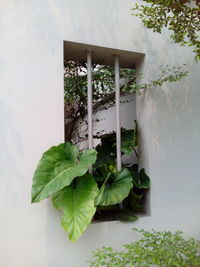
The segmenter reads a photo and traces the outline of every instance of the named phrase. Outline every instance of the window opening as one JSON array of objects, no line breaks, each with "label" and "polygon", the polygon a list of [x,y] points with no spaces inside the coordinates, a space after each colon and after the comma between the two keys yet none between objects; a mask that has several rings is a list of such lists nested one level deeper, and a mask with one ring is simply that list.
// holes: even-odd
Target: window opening
[{"label": "window opening", "polygon": [[[109,205],[109,194],[97,207],[97,211],[93,219],[94,221],[121,220],[126,220],[130,221],[135,219],[135,213],[144,212],[144,207],[146,195],[149,186],[148,182],[148,178],[144,172],[139,174],[138,165],[137,136],[137,123],[134,124],[134,115],[131,116],[132,122],[132,129],[126,129],[121,126],[121,114],[120,109],[127,104],[135,100],[134,94],[130,94],[128,90],[132,83],[135,83],[135,68],[133,62],[130,63],[130,57],[113,51],[103,51],[104,57],[99,56],[99,50],[95,47],[85,46],[77,48],[77,43],[66,42],[64,70],[65,110],[65,139],[78,145],[80,149],[95,148],[98,153],[97,161],[93,167],[93,174],[100,189],[105,186],[107,191],[117,187],[119,188],[113,193],[112,198],[118,197],[116,193],[120,195],[123,190],[128,190],[126,184],[133,182],[123,177],[130,174],[134,178],[133,189],[129,189],[127,196],[119,203]],[[107,121],[107,126],[112,123],[116,127],[109,132],[104,129],[97,129],[95,132],[96,125],[107,119],[101,117],[100,113],[105,112],[109,114],[112,109],[113,115],[110,119],[110,122]],[[117,182],[117,172],[124,172],[122,175],[122,187],[120,191],[120,176]],[[147,183],[143,187],[141,184],[141,177]],[[124,64],[124,58],[127,58],[128,63]],[[122,125],[124,117],[122,115]],[[120,68],[121,61],[123,66]]]}]

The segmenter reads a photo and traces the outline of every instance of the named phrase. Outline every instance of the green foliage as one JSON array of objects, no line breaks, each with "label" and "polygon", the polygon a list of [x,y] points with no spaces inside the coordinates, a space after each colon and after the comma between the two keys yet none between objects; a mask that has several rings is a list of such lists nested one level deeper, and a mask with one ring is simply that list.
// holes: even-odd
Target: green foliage
[{"label": "green foliage", "polygon": [[121,137],[122,135],[121,149],[122,153],[126,155],[129,155],[137,145],[137,129],[133,130],[122,130]]},{"label": "green foliage", "polygon": [[101,166],[105,166],[105,164],[109,165],[113,165],[115,164],[116,154],[116,149],[115,145],[116,141],[116,137],[115,133],[109,133],[111,134],[106,134],[101,136],[101,144],[99,144],[96,148],[96,150],[98,154],[97,160],[94,166],[94,169],[100,168]]},{"label": "green foliage", "polygon": [[159,232],[154,230],[150,231],[140,230],[135,228],[134,230],[142,234],[142,238],[138,241],[128,244],[124,245],[124,250],[120,251],[116,251],[110,247],[103,247],[102,249],[98,249],[94,252],[92,254],[93,259],[89,261],[91,267],[115,267],[113,266],[122,267],[148,267],[152,266],[169,267],[200,267],[200,241],[197,241],[192,238],[186,239],[183,237],[182,232],[178,231],[174,233],[167,231]]},{"label": "green foliage", "polygon": [[[69,61],[65,62],[64,75],[64,88],[65,110],[65,135],[66,141],[71,141],[75,124],[79,118],[85,119],[84,118],[87,112],[87,74],[86,63],[80,62]],[[140,94],[144,90],[152,87],[159,86],[166,82],[174,82],[180,80],[189,74],[184,68],[184,66],[176,67],[170,67],[168,64],[165,68],[161,68],[160,76],[156,79],[143,84],[136,84],[136,73],[134,69],[120,68],[120,78],[124,81],[121,85],[121,95],[127,95],[125,94],[135,93]],[[100,110],[107,108],[114,103],[115,99],[114,84],[114,68],[109,66],[95,64],[92,66],[93,84],[93,111],[94,113]]]},{"label": "green foliage", "polygon": [[[87,112],[87,66],[85,62],[66,61],[64,64],[64,90],[65,112],[65,141],[72,141],[73,131],[77,121],[81,118],[84,119]],[[115,84],[114,73],[114,68],[110,66],[106,66],[101,64],[92,64],[92,73],[93,105],[93,113],[105,108],[114,103],[115,96],[114,91]],[[133,69],[120,68],[120,78],[124,80],[126,84],[126,92],[121,92],[125,95],[130,88],[131,91],[130,85],[135,82],[136,77],[135,74],[135,70]]]},{"label": "green foliage", "polygon": [[135,83],[130,86],[127,88],[126,89],[126,85],[123,89],[123,90],[125,93],[127,89],[129,92],[140,94],[146,89],[158,86],[162,86],[164,83],[169,82],[176,82],[182,79],[187,76],[188,76],[189,71],[185,70],[185,64],[182,65],[177,67],[174,67],[167,65],[163,69],[161,66],[160,74],[159,78],[155,80],[152,80],[147,83],[141,84],[137,84]]},{"label": "green foliage", "polygon": [[[38,202],[48,197],[52,197],[53,206],[63,213],[61,223],[65,231],[69,232],[69,239],[74,242],[81,236],[93,218],[94,220],[99,217],[108,219],[107,215],[111,215],[111,219],[123,221],[135,221],[137,218],[134,213],[143,209],[143,197],[146,191],[150,186],[150,181],[144,170],[139,170],[137,165],[130,166],[125,164],[119,173],[116,169],[116,147],[115,132],[104,136],[100,136],[102,144],[97,146],[96,150],[87,150],[81,153],[77,146],[69,142],[52,147],[44,153],[34,173],[32,188],[32,202]],[[66,127],[72,122],[72,131],[77,119],[85,116],[86,112],[87,92],[87,82],[86,67],[85,63],[67,62],[65,65],[65,109],[67,121]],[[95,110],[114,100],[114,69],[110,67],[95,64],[93,67],[93,104]],[[121,87],[122,94],[133,92],[138,92],[151,86],[160,85],[164,82],[178,80],[187,75],[179,69],[174,69],[174,73],[162,75],[159,81],[151,81],[148,85],[136,86],[135,81],[135,71],[127,69],[120,69],[120,77],[127,81]],[[137,122],[134,130],[128,130],[122,129],[122,154],[129,155],[132,151],[137,155],[136,148],[138,144],[137,139]],[[93,164],[93,174],[89,174],[89,169]],[[71,140],[71,132],[67,139]]]},{"label": "green foliage", "polygon": [[[93,174],[100,190],[95,201],[98,206],[97,211],[95,215],[95,219],[102,220],[104,218],[108,219],[117,218],[117,220],[123,221],[127,219],[127,221],[136,220],[135,212],[141,211],[145,208],[143,206],[145,191],[150,188],[150,180],[143,169],[139,170],[137,163],[132,165],[123,163],[123,169],[121,173],[118,173],[115,166],[116,152],[116,137],[115,132],[101,136],[101,143],[96,147],[97,153],[97,160],[93,169]],[[138,134],[137,122],[134,130],[128,130],[122,129],[121,135],[122,137],[122,154],[129,155],[132,153],[137,153],[136,149],[138,144],[137,136]],[[105,204],[108,208],[102,208]],[[120,205],[114,205],[120,202]]]},{"label": "green foliage", "polygon": [[91,174],[86,174],[78,180],[76,185],[71,184],[71,185],[66,187],[59,192],[54,195],[52,199],[53,204],[56,209],[63,212],[61,223],[65,231],[69,233],[68,238],[73,242],[77,241],[77,240],[87,228],[89,224],[90,224],[96,210],[96,208],[94,204],[94,200],[99,190],[95,181]]},{"label": "green foliage", "polygon": [[[113,165],[115,164],[116,154],[116,133],[114,132],[112,133],[106,134],[101,136],[101,144],[96,147],[98,154],[97,160],[95,165],[94,168],[100,167],[105,165],[105,163],[108,165]],[[136,126],[134,130],[127,130],[122,128],[121,133],[121,148],[122,154],[124,154],[129,155],[137,146],[137,123]]]},{"label": "green foliage", "polygon": [[166,27],[174,33],[171,34],[171,38],[182,46],[187,45],[194,47],[194,51],[198,60],[200,60],[200,42],[199,38],[200,24],[200,0],[193,1],[189,0],[181,0],[177,1],[173,0],[143,0],[141,4],[136,3],[132,11],[134,11],[133,15],[138,16],[142,21],[145,27],[151,29],[155,32],[161,33],[164,27]]},{"label": "green foliage", "polygon": [[96,204],[99,205],[104,206],[113,205],[119,203],[121,203],[128,195],[130,191],[133,186],[133,179],[131,174],[128,169],[122,169],[119,173],[112,165],[112,168],[107,168],[107,172],[102,174],[102,176],[105,175],[105,179],[102,186],[101,185],[100,191],[97,197]]},{"label": "green foliage", "polygon": [[129,170],[134,178],[133,182],[134,186],[135,186],[140,189],[146,189],[150,188],[150,179],[146,174],[144,169],[142,168],[139,172],[138,168],[138,164],[133,164],[133,165],[129,167]]},{"label": "green foliage", "polygon": [[45,152],[39,162],[34,174],[32,188],[32,202],[37,202],[52,195],[67,186],[70,185],[74,178],[85,174],[90,166],[95,163],[97,155],[95,150],[91,149],[81,153],[76,146],[68,142],[66,143],[51,147],[48,151]]},{"label": "green foliage", "polygon": [[[128,167],[124,165],[122,170],[118,172],[115,166],[116,151],[114,133],[110,133],[102,138],[102,144],[97,147],[97,151],[101,152],[97,155],[96,150],[92,149],[80,152],[77,146],[68,142],[60,145],[51,147],[48,151],[45,152],[39,162],[34,174],[32,188],[32,202],[37,202],[52,196],[52,201],[54,208],[63,213],[61,223],[64,230],[68,232],[69,239],[74,243],[80,237],[87,228],[93,218],[97,218],[101,214],[105,215],[112,214],[112,220],[129,221],[135,221],[137,218],[134,212],[142,209],[142,201],[144,188],[149,188],[149,183],[145,181],[146,177],[143,169],[142,174],[142,179],[139,170],[133,166]],[[137,127],[133,130],[122,130],[122,142],[125,153],[130,153],[130,149],[134,149],[137,144],[136,135]],[[89,168],[94,164],[94,168],[93,175],[88,173]],[[109,160],[105,160],[106,156]]]},{"label": "green foliage", "polygon": [[[65,95],[64,96],[66,105],[69,106],[76,104],[78,114],[85,115],[87,104],[87,66],[85,62],[81,62],[67,61],[64,65],[64,91]],[[113,89],[115,86],[114,71],[114,67],[97,64],[92,64],[92,78],[93,100],[93,104],[97,104],[99,101],[104,102],[113,91]],[[128,79],[128,81],[135,82],[135,70],[131,69],[121,68],[120,71],[120,78]]]}]

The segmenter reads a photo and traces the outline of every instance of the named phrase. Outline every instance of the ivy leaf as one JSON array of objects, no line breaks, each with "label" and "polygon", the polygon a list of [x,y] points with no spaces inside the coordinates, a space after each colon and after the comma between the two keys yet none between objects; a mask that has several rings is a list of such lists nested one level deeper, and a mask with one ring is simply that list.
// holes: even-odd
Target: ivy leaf
[{"label": "ivy leaf", "polygon": [[120,203],[124,200],[123,199],[127,197],[133,185],[132,182],[132,176],[128,169],[122,169],[120,172],[112,173],[107,182],[101,187],[98,195],[94,204],[104,206],[118,204],[116,203]]},{"label": "ivy leaf", "polygon": [[51,147],[48,151],[45,152],[39,162],[34,174],[32,188],[32,202],[38,202],[50,196],[59,191],[63,188],[69,185],[75,177],[81,176],[85,174],[90,166],[95,163],[97,154],[95,150],[87,150],[81,154],[77,147],[71,143],[67,142],[59,145]]},{"label": "ivy leaf", "polygon": [[61,221],[62,226],[67,233],[68,231],[68,237],[72,242],[76,242],[77,240],[83,233],[87,228],[91,221],[95,213],[96,209],[94,205],[94,200],[98,192],[98,188],[96,182],[91,174],[86,174],[80,178],[74,189],[72,185],[66,187],[59,192],[58,192],[52,197],[52,201],[55,208],[60,211],[63,211],[63,215]]}]

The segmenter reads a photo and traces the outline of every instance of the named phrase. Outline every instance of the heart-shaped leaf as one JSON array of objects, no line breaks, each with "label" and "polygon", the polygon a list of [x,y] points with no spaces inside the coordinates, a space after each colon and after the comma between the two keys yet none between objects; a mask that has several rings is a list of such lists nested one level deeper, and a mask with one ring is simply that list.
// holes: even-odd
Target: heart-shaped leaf
[{"label": "heart-shaped leaf", "polygon": [[127,197],[133,185],[132,182],[132,176],[128,169],[123,169],[119,172],[113,173],[109,177],[108,181],[104,184],[101,187],[96,199],[95,204],[98,205],[104,206],[118,204],[116,203],[120,203],[124,200],[123,199]]},{"label": "heart-shaped leaf", "polygon": [[98,188],[96,182],[91,174],[86,174],[80,178],[75,188],[71,185],[63,189],[52,197],[53,204],[56,209],[64,212],[62,218],[61,223],[64,229],[69,233],[68,238],[73,242],[77,241],[77,240],[87,228],[91,221],[95,213],[96,209],[94,205],[94,200],[98,192]]},{"label": "heart-shaped leaf", "polygon": [[150,179],[145,172],[144,168],[142,168],[139,172],[138,168],[138,164],[133,164],[135,165],[132,165],[129,169],[133,177],[133,182],[134,186],[135,186],[140,189],[149,189],[150,187]]},{"label": "heart-shaped leaf", "polygon": [[123,154],[128,155],[133,152],[133,150],[137,145],[136,135],[136,131],[134,130],[124,130],[123,128],[121,135],[122,135],[121,138],[121,150]]},{"label": "heart-shaped leaf", "polygon": [[39,162],[34,174],[32,188],[32,202],[37,202],[50,196],[59,191],[63,188],[69,185],[75,177],[81,176],[85,174],[90,166],[95,163],[97,155],[96,151],[92,149],[84,152],[80,153],[77,147],[71,143],[67,142],[59,145],[51,147],[48,151],[45,152]]}]

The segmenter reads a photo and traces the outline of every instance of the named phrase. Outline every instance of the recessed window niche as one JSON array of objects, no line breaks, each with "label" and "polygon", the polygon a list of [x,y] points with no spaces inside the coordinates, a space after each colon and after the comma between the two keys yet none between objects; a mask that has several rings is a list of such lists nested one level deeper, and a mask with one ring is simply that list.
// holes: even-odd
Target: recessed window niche
[{"label": "recessed window niche", "polygon": [[149,182],[148,177],[143,170],[138,170],[138,130],[136,118],[136,99],[134,91],[134,86],[136,82],[136,63],[142,60],[145,54],[102,47],[66,41],[64,41],[64,87],[65,141],[74,143],[82,150],[94,148],[97,152],[97,160],[90,171],[94,177],[95,180],[101,193],[95,201],[97,209],[92,221],[106,221],[110,220],[129,221],[135,221],[135,216],[139,213],[145,213],[147,203],[146,196],[149,186]]}]

